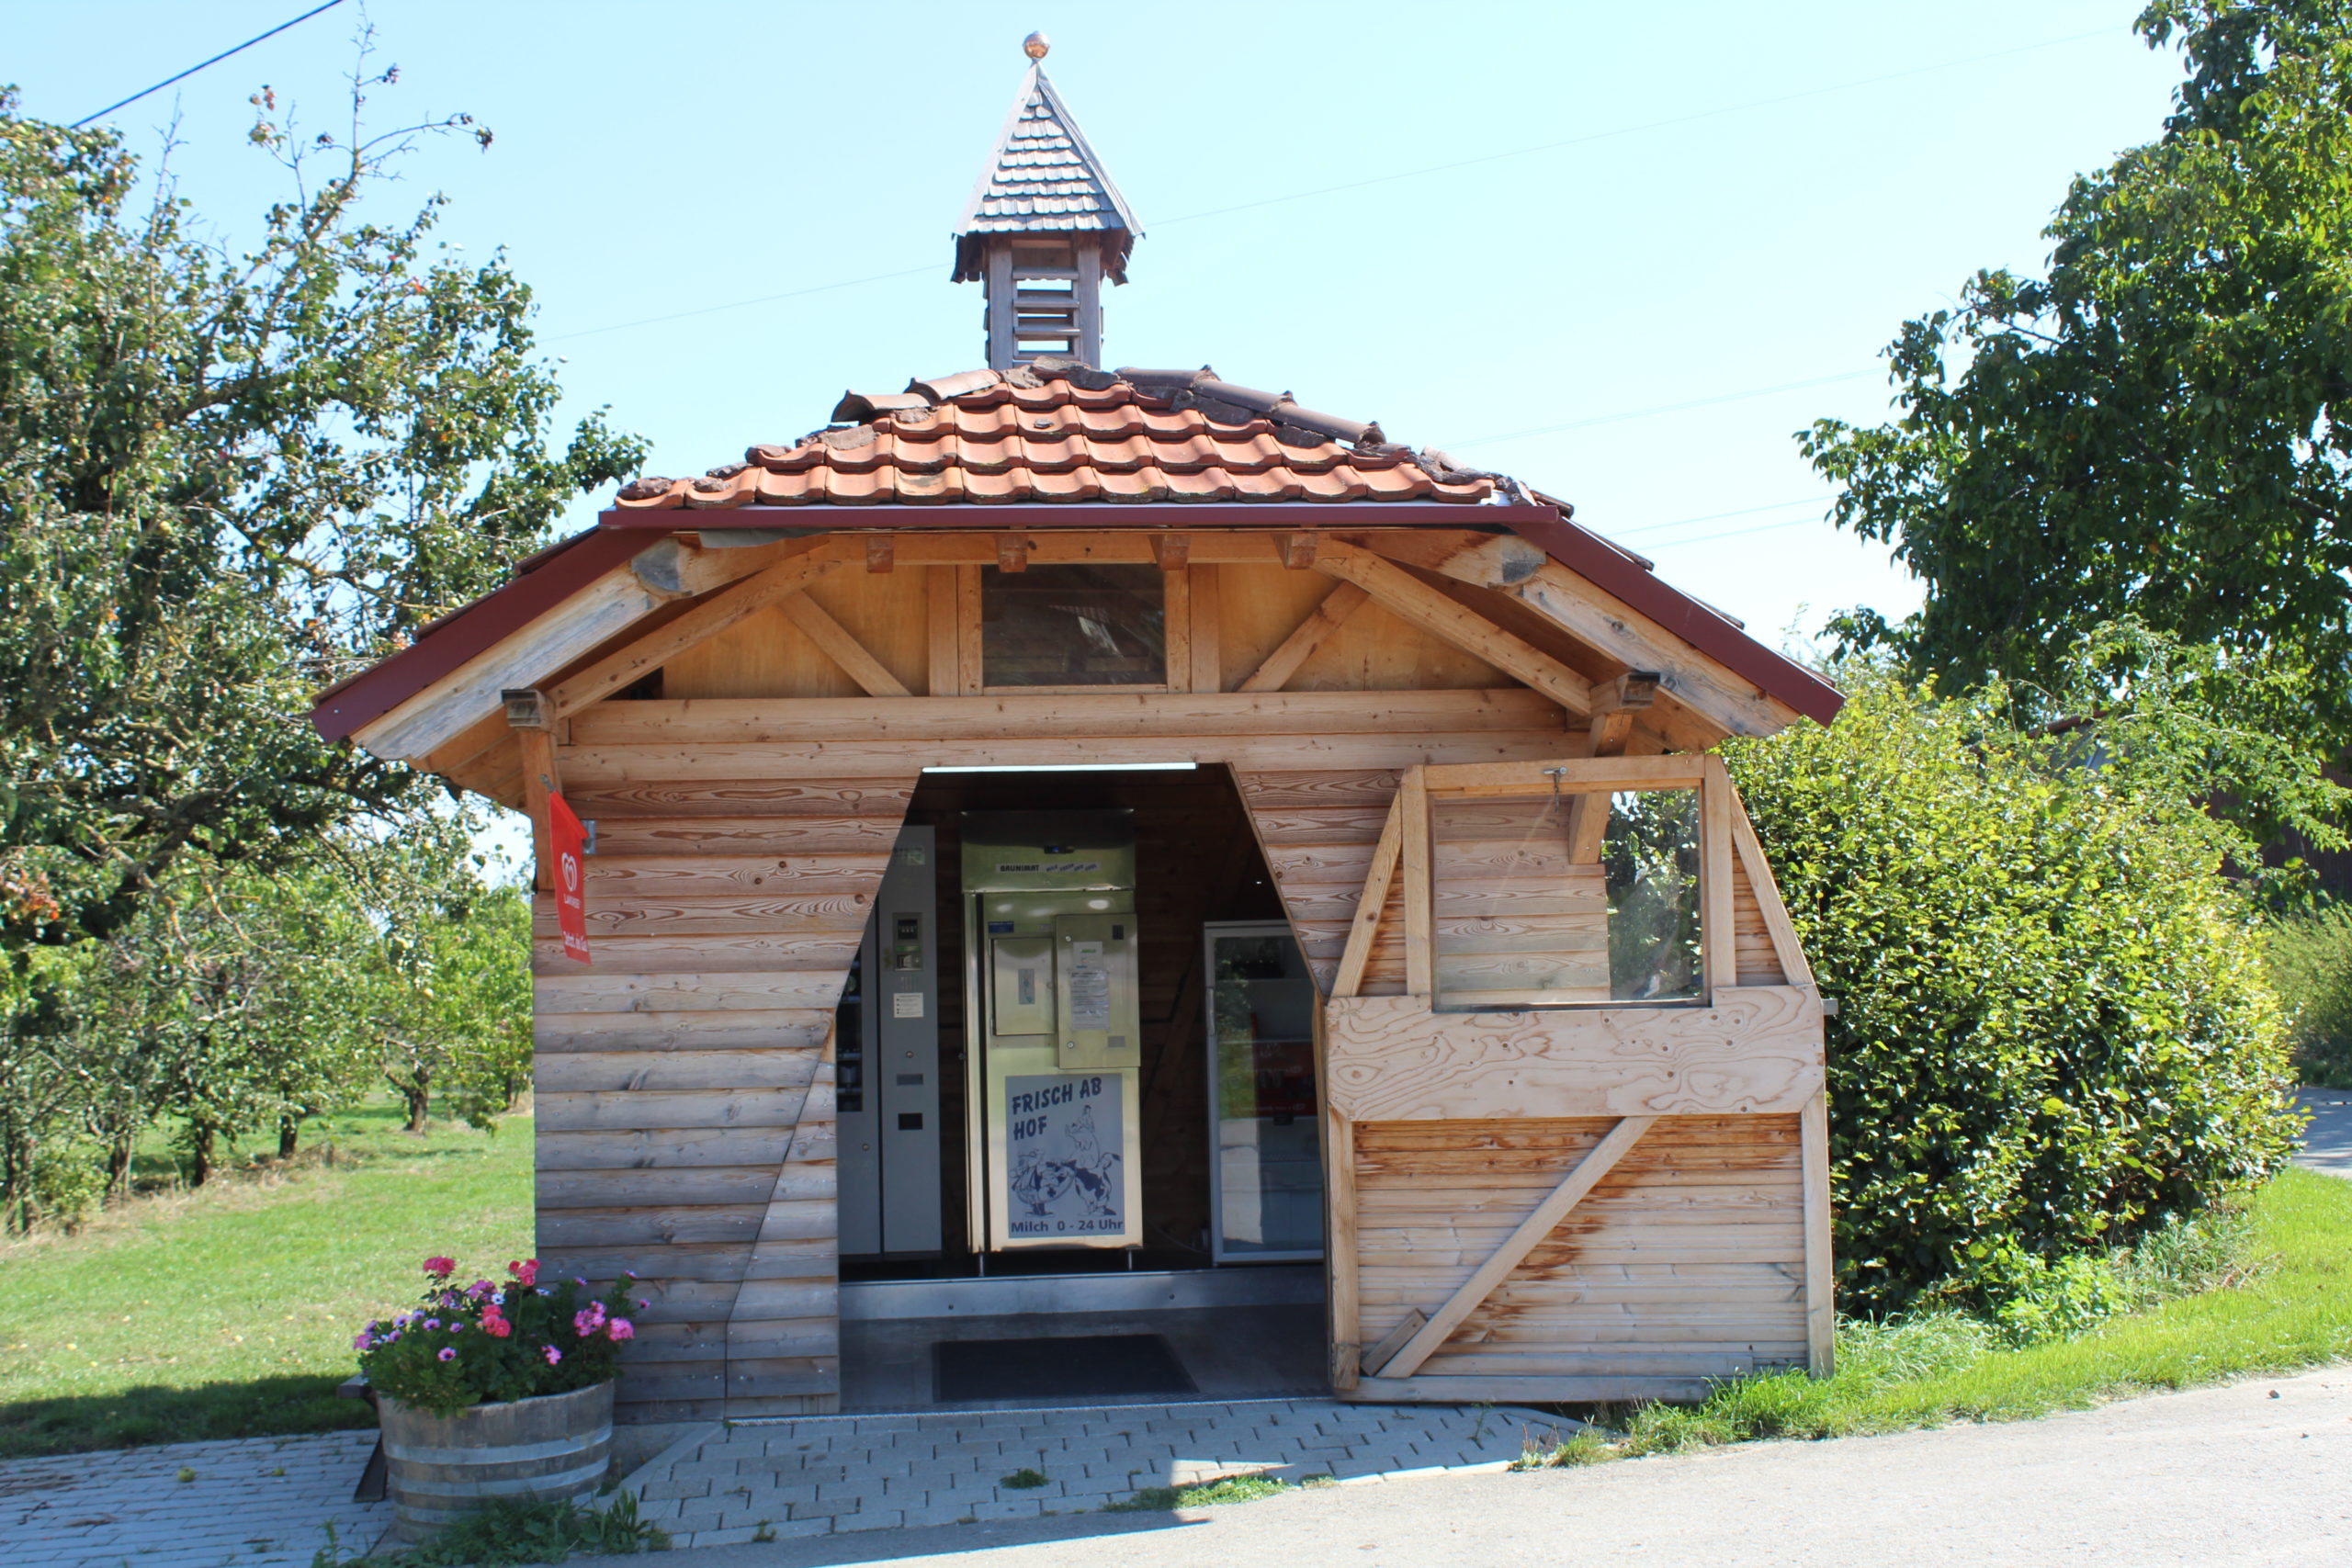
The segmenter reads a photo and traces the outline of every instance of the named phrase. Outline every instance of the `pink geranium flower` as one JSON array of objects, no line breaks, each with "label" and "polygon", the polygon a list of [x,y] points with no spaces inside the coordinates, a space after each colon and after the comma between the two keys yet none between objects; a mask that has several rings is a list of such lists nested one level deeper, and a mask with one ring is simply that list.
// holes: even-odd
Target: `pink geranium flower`
[{"label": "pink geranium flower", "polygon": [[560,1351],[552,1346],[545,1347],[544,1354],[548,1362],[551,1366],[560,1363],[562,1358]]},{"label": "pink geranium flower", "polygon": [[454,1272],[457,1266],[454,1259],[441,1255],[426,1258],[423,1266],[428,1276],[437,1280],[446,1279]]},{"label": "pink geranium flower", "polygon": [[611,1339],[616,1342],[630,1340],[633,1337],[633,1325],[629,1320],[625,1318],[612,1318],[609,1323],[606,1332]]}]

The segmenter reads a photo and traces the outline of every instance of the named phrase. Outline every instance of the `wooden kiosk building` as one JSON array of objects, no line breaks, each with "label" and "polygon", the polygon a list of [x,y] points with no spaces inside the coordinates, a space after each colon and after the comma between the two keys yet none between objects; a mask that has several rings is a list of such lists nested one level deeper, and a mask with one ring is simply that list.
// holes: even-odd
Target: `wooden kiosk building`
[{"label": "wooden kiosk building", "polygon": [[[956,276],[985,286],[989,367],[842,398],[826,427],[688,479],[633,481],[587,531],[522,564],[511,581],[318,702],[320,729],[531,815],[543,849],[536,989],[538,1241],[548,1266],[604,1280],[636,1269],[652,1299],[620,1389],[639,1417],[783,1415],[840,1407],[844,1279],[929,1280],[936,1300],[1001,1279],[1163,1278],[1182,1283],[1279,1265],[1313,1281],[1331,1388],[1360,1400],[1580,1400],[1695,1394],[1708,1379],[1770,1365],[1828,1366],[1832,1311],[1820,998],[1715,745],[1837,714],[1839,695],[1532,490],[1207,370],[1098,369],[1102,281],[1123,281],[1136,225],[1039,67],[1032,70],[956,238]],[[548,800],[557,792],[591,828],[583,888],[591,962],[564,956],[547,890]]]}]

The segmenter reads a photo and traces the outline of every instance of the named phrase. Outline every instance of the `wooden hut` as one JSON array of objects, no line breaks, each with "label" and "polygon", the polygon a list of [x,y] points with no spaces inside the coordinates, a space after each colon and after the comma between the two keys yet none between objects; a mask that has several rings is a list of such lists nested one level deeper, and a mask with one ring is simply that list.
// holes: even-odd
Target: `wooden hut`
[{"label": "wooden hut", "polygon": [[[621,1385],[640,1417],[826,1412],[839,1404],[842,1255],[942,1259],[942,1291],[1026,1247],[1028,1266],[1198,1248],[1203,1269],[1320,1254],[1331,1387],[1372,1400],[1576,1400],[1690,1395],[1710,1378],[1775,1364],[1827,1368],[1832,1318],[1820,998],[1715,745],[1836,715],[1838,694],[1532,489],[1209,370],[1098,369],[1102,283],[1123,280],[1136,224],[1041,71],[1034,68],[958,235],[956,276],[985,284],[989,367],[842,398],[826,426],[686,479],[639,479],[585,532],[520,565],[511,581],[318,702],[321,729],[530,816],[542,852],[536,989],[538,1239],[548,1267],[605,1280],[634,1269],[656,1298]],[[560,942],[548,842],[557,797],[584,824],[584,964]],[[1280,939],[1230,963],[1200,954],[1238,913]],[[1017,925],[1023,878],[1052,874],[1085,895]],[[888,1181],[903,1238],[876,1230],[875,1184]],[[1286,972],[1308,1001],[1283,1022],[1273,996]],[[1308,1218],[1264,1218],[1305,1191]],[[835,1138],[857,1116],[856,1164]]]}]

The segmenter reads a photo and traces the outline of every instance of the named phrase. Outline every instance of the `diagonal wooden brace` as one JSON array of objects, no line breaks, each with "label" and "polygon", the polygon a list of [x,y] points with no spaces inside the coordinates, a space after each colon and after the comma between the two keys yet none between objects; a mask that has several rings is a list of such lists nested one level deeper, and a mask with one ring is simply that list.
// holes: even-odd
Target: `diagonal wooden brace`
[{"label": "diagonal wooden brace", "polygon": [[1381,1365],[1363,1364],[1363,1376],[1408,1378],[1622,1158],[1657,1119],[1652,1115],[1623,1118],[1496,1250],[1404,1344]]}]

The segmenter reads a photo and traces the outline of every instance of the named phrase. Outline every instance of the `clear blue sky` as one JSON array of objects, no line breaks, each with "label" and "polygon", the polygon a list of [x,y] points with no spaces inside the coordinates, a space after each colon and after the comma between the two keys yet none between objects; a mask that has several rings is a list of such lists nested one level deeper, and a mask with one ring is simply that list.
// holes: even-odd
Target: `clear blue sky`
[{"label": "clear blue sky", "polygon": [[[1905,611],[1917,592],[1884,558],[1822,524],[1824,491],[1790,436],[1815,416],[1876,420],[1886,407],[1880,351],[1904,318],[1948,300],[1975,267],[2041,264],[2041,229],[2072,175],[2155,133],[2178,67],[2131,37],[2132,0],[1838,4],[1106,6],[1100,4],[583,4],[377,0],[367,12],[401,80],[370,105],[378,125],[465,109],[497,133],[489,153],[453,139],[412,155],[390,202],[451,197],[442,234],[475,257],[504,245],[540,299],[540,329],[572,399],[652,439],[651,471],[689,474],[820,425],[842,389],[887,389],[982,360],[978,290],[948,285],[949,231],[1025,68],[1018,43],[1035,27],[1053,36],[1049,71],[1146,227],[1126,287],[1110,297],[1104,352],[1113,364],[1200,365],[1514,474],[1577,503],[1578,519],[1655,558],[1666,577],[1744,618],[1769,640],[1849,604]],[[70,121],[304,10],[311,0],[6,0],[5,63],[28,113]],[[142,149],[176,111],[182,191],[216,220],[239,225],[284,189],[282,175],[243,142],[248,94],[266,82],[313,129],[339,122],[359,6],[347,4],[111,118]]]}]

